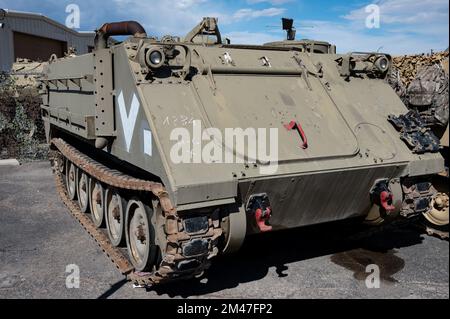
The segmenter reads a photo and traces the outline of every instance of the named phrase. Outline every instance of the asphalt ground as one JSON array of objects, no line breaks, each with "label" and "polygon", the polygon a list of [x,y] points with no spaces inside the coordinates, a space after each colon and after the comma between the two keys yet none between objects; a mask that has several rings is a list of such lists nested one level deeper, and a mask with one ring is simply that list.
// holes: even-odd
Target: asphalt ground
[{"label": "asphalt ground", "polygon": [[[163,286],[149,290],[134,288],[124,278],[91,238],[71,216],[57,195],[50,167],[47,162],[37,162],[16,166],[0,166],[0,298],[135,298],[144,299],[169,298],[355,298],[449,298],[449,242],[425,235],[412,227],[392,228],[368,237],[355,236],[354,226],[344,223],[335,223],[250,237],[237,255],[218,257],[202,280],[190,280]],[[80,287],[69,289],[66,284],[68,265],[77,265],[80,271]],[[366,266],[377,264],[381,279],[379,288],[368,289],[366,282],[369,275]]]}]

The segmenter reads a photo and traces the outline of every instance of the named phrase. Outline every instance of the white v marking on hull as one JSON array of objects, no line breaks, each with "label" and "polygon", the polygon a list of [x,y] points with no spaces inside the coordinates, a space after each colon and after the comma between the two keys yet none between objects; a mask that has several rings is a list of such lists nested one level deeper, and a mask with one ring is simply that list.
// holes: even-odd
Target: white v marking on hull
[{"label": "white v marking on hull", "polygon": [[133,135],[136,122],[138,113],[139,112],[140,104],[135,94],[133,92],[133,96],[129,114],[127,116],[127,112],[124,99],[123,92],[120,92],[118,99],[119,111],[123,128],[123,130],[127,151],[128,153],[130,150],[131,142]]}]

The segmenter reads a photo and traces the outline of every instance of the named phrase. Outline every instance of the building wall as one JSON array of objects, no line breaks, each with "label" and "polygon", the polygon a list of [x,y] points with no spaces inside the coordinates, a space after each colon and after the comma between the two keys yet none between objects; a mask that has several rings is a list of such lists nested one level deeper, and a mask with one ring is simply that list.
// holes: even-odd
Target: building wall
[{"label": "building wall", "polygon": [[5,23],[4,29],[0,29],[0,70],[5,71],[9,71],[14,60],[14,32],[18,32],[36,36],[60,41],[67,42],[67,47],[72,47],[76,48],[78,54],[83,54],[88,53],[88,48],[94,46],[94,33],[79,33],[66,27],[63,25],[44,16],[37,14],[8,11],[6,17],[1,23]]},{"label": "building wall", "polygon": [[46,61],[52,54],[56,54],[57,57],[64,57],[64,53],[69,51],[68,50],[67,42],[58,40],[46,38],[34,35],[31,35],[15,31],[13,32],[14,46],[14,58],[26,58],[35,61]]}]

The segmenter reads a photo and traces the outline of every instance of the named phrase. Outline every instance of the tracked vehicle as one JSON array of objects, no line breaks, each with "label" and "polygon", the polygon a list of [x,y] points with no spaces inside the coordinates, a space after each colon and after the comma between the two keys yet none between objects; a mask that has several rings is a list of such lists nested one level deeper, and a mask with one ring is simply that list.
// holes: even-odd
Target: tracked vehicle
[{"label": "tracked vehicle", "polygon": [[[359,217],[374,225],[401,218],[406,219],[424,215],[432,222],[441,226],[448,224],[448,197],[437,192],[430,182],[433,175],[443,170],[444,162],[439,152],[439,142],[404,105],[385,81],[391,62],[390,55],[377,53],[351,53],[338,56],[332,46],[323,42],[287,40],[260,46],[223,43],[216,19],[206,18],[183,38],[167,36],[161,39],[149,37],[137,22],[106,23],[97,32],[95,50],[89,54],[52,61],[45,69],[42,109],[58,190],[68,208],[95,239],[121,271],[137,284],[147,286],[201,275],[216,254],[238,251],[247,235]],[[249,151],[243,154],[238,144],[256,147],[249,142],[252,127],[275,138],[258,143],[258,151],[268,145],[277,156],[271,160],[261,159]],[[236,161],[220,161],[220,155],[208,162],[201,156],[220,151],[235,157]],[[184,133],[195,131],[197,122],[206,130],[195,143],[195,138],[179,139]],[[123,43],[108,45],[109,36],[130,35]],[[218,138],[234,128],[234,143],[228,144]],[[188,159],[176,156],[187,149]],[[211,148],[197,149],[202,142]],[[237,127],[248,133],[238,135]]]}]

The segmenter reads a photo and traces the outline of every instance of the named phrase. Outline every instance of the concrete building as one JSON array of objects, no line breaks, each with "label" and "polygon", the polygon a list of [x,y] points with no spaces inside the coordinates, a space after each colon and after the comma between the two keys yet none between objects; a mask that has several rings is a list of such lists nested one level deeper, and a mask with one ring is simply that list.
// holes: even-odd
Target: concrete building
[{"label": "concrete building", "polygon": [[47,61],[52,54],[62,57],[69,47],[75,48],[78,54],[84,54],[89,52],[94,47],[94,32],[77,32],[43,15],[34,13],[22,12],[0,9],[0,71],[9,71],[13,62],[18,58],[25,58],[36,61]]}]

